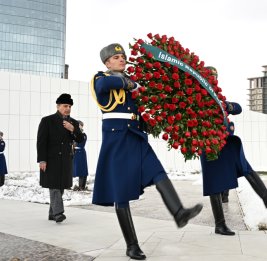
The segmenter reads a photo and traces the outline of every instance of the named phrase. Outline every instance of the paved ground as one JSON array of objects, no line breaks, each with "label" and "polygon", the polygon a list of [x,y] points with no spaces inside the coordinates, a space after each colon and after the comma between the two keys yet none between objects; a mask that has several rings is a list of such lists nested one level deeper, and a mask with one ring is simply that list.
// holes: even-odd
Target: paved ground
[{"label": "paved ground", "polygon": [[[199,215],[189,223],[193,224],[209,226],[214,227],[214,221],[211,209],[209,197],[202,197],[202,185],[197,183],[196,181],[185,180],[183,181],[172,181],[172,182],[182,201],[185,207],[189,207],[199,202],[203,203],[204,207],[200,215]],[[172,220],[172,216],[171,216],[163,203],[160,195],[154,186],[146,189],[140,200],[131,203],[131,209],[132,215],[163,220]],[[243,217],[241,207],[240,207],[236,192],[235,190],[231,190],[229,198],[230,202],[223,204],[225,216],[225,218],[229,227],[236,230],[245,230],[247,229],[243,221]],[[114,207],[104,207],[92,205],[87,206],[78,206],[85,209],[107,212],[111,212],[114,213]]]},{"label": "paved ground", "polygon": [[[81,261],[89,260],[104,261],[117,261],[130,260],[125,255],[125,244],[115,214],[113,208],[105,208],[93,206],[85,207],[66,207],[67,220],[60,224],[47,220],[48,205],[10,200],[0,200],[0,261],[70,261],[74,260]],[[148,188],[140,200],[131,203],[133,217],[140,244],[147,257],[147,261],[171,261],[188,260],[193,261],[197,260],[240,261],[252,260],[254,261],[267,260],[267,252],[262,250],[266,247],[267,234],[263,231],[247,231],[242,219],[242,213],[235,190],[230,192],[230,202],[224,206],[228,225],[237,232],[237,236],[229,237],[214,234],[214,225],[208,197],[202,197],[202,187],[194,181],[172,181],[185,206],[191,206],[197,202],[201,202],[205,205],[202,213],[183,229],[178,229],[164,205],[155,187]]]}]

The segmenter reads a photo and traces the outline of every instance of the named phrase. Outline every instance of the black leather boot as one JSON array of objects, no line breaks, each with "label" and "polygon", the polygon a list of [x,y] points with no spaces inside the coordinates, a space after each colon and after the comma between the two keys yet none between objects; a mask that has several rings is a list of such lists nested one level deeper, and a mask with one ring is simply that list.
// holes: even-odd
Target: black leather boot
[{"label": "black leather boot", "polygon": [[172,215],[173,215],[177,225],[181,228],[187,225],[188,221],[199,214],[204,206],[202,204],[198,204],[191,208],[185,209],[182,204],[170,180],[167,178],[156,183],[156,187],[159,192],[160,193],[165,204],[168,209]]},{"label": "black leather boot", "polygon": [[215,223],[215,232],[216,234],[227,235],[235,235],[235,232],[234,232],[229,229],[225,223],[225,221],[222,204],[221,198],[221,194],[215,194],[210,196],[210,200],[213,214],[214,215]]},{"label": "black leather boot", "polygon": [[245,176],[248,181],[254,190],[262,199],[266,208],[267,208],[267,190],[265,185],[259,176],[255,171],[251,171],[247,176]]},{"label": "black leather boot", "polygon": [[146,257],[142,250],[140,249],[135,231],[134,226],[131,215],[130,209],[129,207],[123,208],[118,208],[116,205],[116,212],[121,229],[125,240],[127,245],[126,255],[133,259],[138,260],[144,260],[147,258]]},{"label": "black leather boot", "polygon": [[226,190],[222,192],[221,195],[222,199],[222,203],[228,203],[229,201],[229,197],[228,199],[229,195],[229,190]]},{"label": "black leather boot", "polygon": [[0,187],[4,185],[5,181],[5,175],[0,175]]},{"label": "black leather boot", "polygon": [[88,176],[82,176],[84,177],[79,177],[79,189],[81,190],[85,190],[86,183],[87,177]]}]

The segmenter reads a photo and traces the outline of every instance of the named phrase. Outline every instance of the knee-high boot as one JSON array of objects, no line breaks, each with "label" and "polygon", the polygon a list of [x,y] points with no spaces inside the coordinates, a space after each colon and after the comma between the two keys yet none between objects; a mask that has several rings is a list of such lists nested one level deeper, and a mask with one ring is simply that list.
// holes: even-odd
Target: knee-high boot
[{"label": "knee-high boot", "polygon": [[254,190],[262,199],[266,208],[267,208],[267,190],[265,185],[259,176],[255,171],[251,171],[247,176],[245,176],[248,181]]},{"label": "knee-high boot", "polygon": [[188,221],[194,217],[199,214],[203,207],[202,203],[196,205],[192,208],[185,209],[182,204],[170,180],[167,178],[156,183],[156,187],[159,192],[161,195],[164,202],[166,206],[170,212],[174,217],[176,223],[180,228],[185,226],[186,224],[187,226]]},{"label": "knee-high boot", "polygon": [[225,221],[222,204],[221,198],[221,194],[215,194],[210,196],[210,200],[213,214],[214,215],[215,223],[215,232],[216,234],[227,235],[235,235],[235,232],[231,231],[227,226],[225,223]]},{"label": "knee-high boot", "polygon": [[228,199],[229,195],[229,190],[226,190],[222,192],[221,195],[222,199],[222,203],[228,203],[229,201],[229,197]]},{"label": "knee-high boot", "polygon": [[130,208],[128,207],[122,208],[118,208],[116,205],[116,212],[121,229],[125,240],[127,245],[126,255],[133,259],[139,260],[143,260],[147,258],[146,257],[145,255],[139,247],[137,237],[135,231],[134,226],[131,215]]},{"label": "knee-high boot", "polygon": [[83,177],[79,177],[79,188],[80,190],[84,190],[86,185],[87,176],[81,176]]}]

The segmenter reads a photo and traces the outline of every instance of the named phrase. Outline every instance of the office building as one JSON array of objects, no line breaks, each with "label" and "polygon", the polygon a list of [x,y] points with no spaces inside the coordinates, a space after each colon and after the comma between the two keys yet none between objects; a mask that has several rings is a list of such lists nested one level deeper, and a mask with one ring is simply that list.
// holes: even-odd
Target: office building
[{"label": "office building", "polygon": [[65,74],[65,49],[66,27],[66,0],[0,0],[0,71],[5,71],[32,74],[44,76],[64,78]]}]

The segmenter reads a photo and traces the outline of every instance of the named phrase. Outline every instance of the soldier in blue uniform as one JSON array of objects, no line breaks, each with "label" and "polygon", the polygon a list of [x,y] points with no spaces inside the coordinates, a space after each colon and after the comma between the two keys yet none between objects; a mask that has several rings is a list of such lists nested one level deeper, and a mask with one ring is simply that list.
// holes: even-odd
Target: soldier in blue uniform
[{"label": "soldier in blue uniform", "polygon": [[126,65],[126,56],[123,47],[119,44],[115,43],[107,46],[101,50],[100,55],[102,61],[109,70],[105,72],[98,72],[94,77],[91,85],[93,94],[103,114],[102,129],[102,144],[98,161],[95,180],[92,204],[107,206],[115,206],[115,208],[119,223],[127,245],[126,255],[134,259],[142,260],[146,258],[139,246],[132,219],[129,205],[129,201],[138,199],[145,187],[155,184],[157,189],[162,196],[163,200],[178,226],[182,227],[186,225],[190,219],[197,215],[202,210],[202,205],[198,204],[192,208],[186,209],[183,206],[164,169],[156,155],[148,142],[147,133],[143,132],[142,122],[142,118],[134,101],[131,96],[133,91],[140,86],[137,83],[128,78],[124,73]]},{"label": "soldier in blue uniform", "polygon": [[4,185],[5,179],[5,175],[8,173],[7,170],[6,160],[4,155],[5,145],[5,141],[3,139],[3,132],[0,131],[0,187]]},{"label": "soldier in blue uniform", "polygon": [[87,157],[85,149],[85,145],[87,140],[87,135],[84,133],[83,128],[84,124],[82,121],[78,121],[79,123],[79,127],[84,137],[84,140],[80,143],[75,143],[75,152],[74,156],[73,173],[73,177],[79,177],[79,185],[74,187],[73,191],[74,190],[80,191],[86,189],[86,184],[88,173]]},{"label": "soldier in blue uniform", "polygon": [[[223,210],[221,192],[238,187],[238,177],[244,176],[248,181],[256,193],[262,198],[267,209],[267,191],[265,186],[258,174],[254,171],[249,163],[246,159],[244,153],[241,139],[238,136],[234,135],[234,122],[229,122],[228,129],[229,135],[227,139],[226,144],[221,151],[217,160],[207,161],[204,153],[201,157],[201,162],[203,177],[203,192],[204,196],[210,196],[210,200],[215,222],[215,233],[223,235],[235,235],[235,232],[231,231],[226,225]],[[226,110],[229,114],[236,115],[242,112],[241,106],[237,103],[231,102],[226,102]],[[206,67],[211,70],[214,76],[217,80],[217,70],[213,67]]]}]

